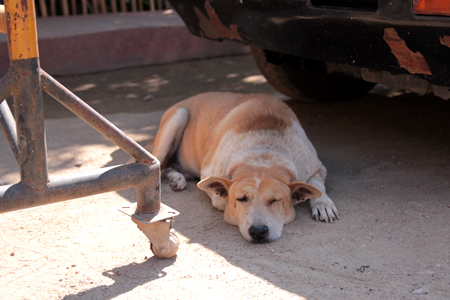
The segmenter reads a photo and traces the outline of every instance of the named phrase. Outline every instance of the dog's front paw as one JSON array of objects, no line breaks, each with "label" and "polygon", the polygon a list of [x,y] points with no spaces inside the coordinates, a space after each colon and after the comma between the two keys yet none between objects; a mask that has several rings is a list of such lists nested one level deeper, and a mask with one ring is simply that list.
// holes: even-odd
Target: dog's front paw
[{"label": "dog's front paw", "polygon": [[327,223],[329,222],[333,223],[334,219],[340,219],[338,210],[331,199],[327,198],[321,199],[324,197],[322,197],[318,199],[311,199],[310,201],[312,212],[312,217],[317,221],[323,221]]},{"label": "dog's front paw", "polygon": [[173,171],[168,174],[167,175],[168,182],[170,187],[175,191],[180,191],[186,188],[186,180],[184,176],[180,173],[175,171]]}]

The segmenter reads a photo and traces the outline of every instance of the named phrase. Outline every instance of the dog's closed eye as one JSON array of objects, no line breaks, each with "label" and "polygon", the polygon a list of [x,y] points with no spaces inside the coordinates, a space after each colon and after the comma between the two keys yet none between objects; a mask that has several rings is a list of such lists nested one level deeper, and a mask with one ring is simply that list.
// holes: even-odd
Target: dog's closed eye
[{"label": "dog's closed eye", "polygon": [[243,202],[247,202],[248,200],[249,199],[245,196],[239,198],[237,198],[236,201]]},{"label": "dog's closed eye", "polygon": [[272,205],[277,202],[281,201],[281,199],[273,199],[268,203],[271,205]]}]

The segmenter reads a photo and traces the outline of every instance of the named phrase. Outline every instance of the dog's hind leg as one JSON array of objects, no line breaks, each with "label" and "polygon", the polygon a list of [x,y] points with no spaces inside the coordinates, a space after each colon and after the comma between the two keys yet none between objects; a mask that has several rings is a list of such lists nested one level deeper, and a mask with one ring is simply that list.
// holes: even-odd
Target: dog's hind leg
[{"label": "dog's hind leg", "polygon": [[160,127],[158,131],[154,140],[153,146],[153,150],[152,154],[159,160],[161,164],[161,168],[167,167],[168,161],[175,153],[177,150],[189,118],[189,112],[186,108],[182,107],[172,107],[172,109],[169,109],[164,115],[162,119]]},{"label": "dog's hind leg", "polygon": [[169,186],[173,189],[171,190],[178,191],[183,190],[186,186],[186,180],[184,176],[179,172],[172,168],[168,168],[161,171],[161,178],[164,178],[168,180]]},{"label": "dog's hind leg", "polygon": [[144,148],[151,153],[153,153],[154,144],[155,140],[155,138],[154,138],[149,141],[149,142]]},{"label": "dog's hind leg", "polygon": [[161,125],[154,140],[152,154],[161,162],[162,175],[161,173],[162,178],[167,178],[172,189],[176,191],[184,189],[186,185],[186,178],[179,172],[173,168],[167,168],[171,157],[175,154],[179,146],[181,139],[189,118],[189,111],[183,107],[174,107],[166,112],[162,118]]},{"label": "dog's hind leg", "polygon": [[193,180],[195,180],[195,177],[190,174],[182,168],[180,164],[178,162],[171,164],[169,168],[163,169],[161,173],[161,177],[167,179],[170,187],[175,191],[183,190],[186,186],[186,181]]}]

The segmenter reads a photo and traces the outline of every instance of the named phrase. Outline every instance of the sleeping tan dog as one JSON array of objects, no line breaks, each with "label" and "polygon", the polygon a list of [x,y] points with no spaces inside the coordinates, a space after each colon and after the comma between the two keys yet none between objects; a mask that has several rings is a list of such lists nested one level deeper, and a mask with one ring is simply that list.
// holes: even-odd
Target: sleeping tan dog
[{"label": "sleeping tan dog", "polygon": [[268,242],[276,240],[281,236],[283,225],[295,219],[294,205],[309,199],[314,219],[330,222],[339,217],[336,207],[325,191],[324,183],[327,172],[301,126],[296,116],[286,104],[270,96],[262,94],[206,93],[192,97],[173,106],[163,115],[159,129],[154,140],[146,147],[161,161],[162,177],[167,178],[170,185],[176,191],[185,189],[186,179],[201,178],[198,187],[206,192],[212,200],[213,206],[224,211],[225,222],[239,226],[241,233],[246,240],[254,242]]}]

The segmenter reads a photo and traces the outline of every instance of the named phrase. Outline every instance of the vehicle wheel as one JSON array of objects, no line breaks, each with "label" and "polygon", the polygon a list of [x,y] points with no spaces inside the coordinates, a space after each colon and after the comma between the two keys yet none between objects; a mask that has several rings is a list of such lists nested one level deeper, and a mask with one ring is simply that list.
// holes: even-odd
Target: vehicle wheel
[{"label": "vehicle wheel", "polygon": [[337,73],[327,74],[325,63],[320,61],[305,59],[299,57],[273,52],[266,52],[259,48],[255,47],[251,47],[251,53],[258,68],[270,84],[278,91],[294,99],[311,102],[333,102],[351,99],[357,97],[362,96],[374,87],[375,83],[367,82],[342,73]]}]

